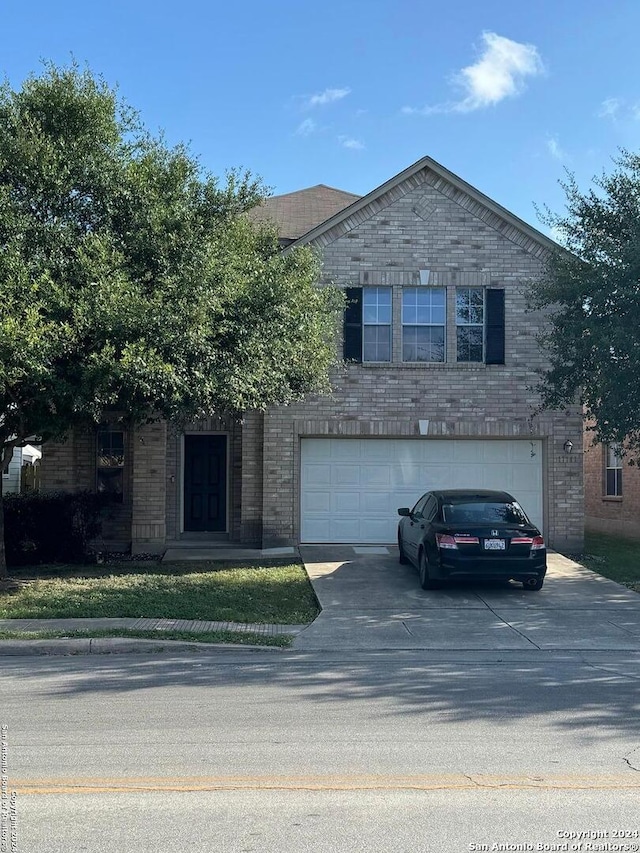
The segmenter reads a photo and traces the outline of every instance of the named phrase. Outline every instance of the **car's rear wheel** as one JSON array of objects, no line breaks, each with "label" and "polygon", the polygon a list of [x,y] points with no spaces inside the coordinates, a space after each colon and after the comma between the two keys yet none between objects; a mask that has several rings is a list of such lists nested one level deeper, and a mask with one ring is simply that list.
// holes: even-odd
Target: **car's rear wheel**
[{"label": "car's rear wheel", "polygon": [[401,536],[399,534],[398,537],[399,561],[400,564],[405,565],[409,564],[409,560],[405,553],[403,548]]},{"label": "car's rear wheel", "polygon": [[428,563],[424,549],[421,549],[419,553],[418,567],[421,589],[428,590],[435,589],[440,586],[440,582],[430,577],[428,567]]},{"label": "car's rear wheel", "polygon": [[530,578],[523,582],[523,588],[528,591],[537,591],[541,590],[544,582],[544,578]]}]

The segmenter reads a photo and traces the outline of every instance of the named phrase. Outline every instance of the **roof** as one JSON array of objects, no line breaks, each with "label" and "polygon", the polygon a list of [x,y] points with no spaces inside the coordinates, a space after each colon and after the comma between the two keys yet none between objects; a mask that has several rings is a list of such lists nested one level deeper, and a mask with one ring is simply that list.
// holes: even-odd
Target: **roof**
[{"label": "roof", "polygon": [[534,254],[547,253],[561,248],[553,240],[524,221],[428,156],[422,158],[366,195],[360,197],[335,190],[331,191],[351,199],[349,206],[344,206],[325,219],[298,235],[295,244],[304,244],[318,240],[319,247],[346,233],[363,221],[362,217],[372,215],[404,194],[406,187],[413,188],[426,180],[434,187],[501,232],[506,237]]},{"label": "roof", "polygon": [[274,223],[282,240],[289,242],[297,239],[333,217],[360,199],[360,196],[321,184],[312,187],[286,194],[269,197],[260,206],[250,210],[250,217],[256,221]]}]

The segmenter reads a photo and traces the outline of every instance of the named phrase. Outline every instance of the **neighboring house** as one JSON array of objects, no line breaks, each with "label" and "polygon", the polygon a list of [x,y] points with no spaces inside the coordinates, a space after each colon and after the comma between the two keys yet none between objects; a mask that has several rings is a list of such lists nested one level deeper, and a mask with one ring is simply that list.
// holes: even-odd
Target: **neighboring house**
[{"label": "neighboring house", "polygon": [[23,447],[14,447],[12,458],[8,467],[8,471],[2,475],[3,479],[3,494],[18,493],[21,491],[21,473],[23,465],[36,462],[41,458],[42,454],[39,449],[31,445],[26,445]]},{"label": "neighboring house", "polygon": [[13,454],[10,462],[7,471],[2,473],[2,486],[3,494],[16,493],[20,492],[20,483],[22,460],[22,448],[14,447]]},{"label": "neighboring house", "polygon": [[592,432],[585,430],[584,443],[585,524],[588,531],[616,534],[629,538],[640,539],[640,468],[636,465],[630,465],[627,459],[620,455],[618,447],[613,444],[592,444]]},{"label": "neighboring house", "polygon": [[134,551],[162,550],[167,543],[190,539],[221,539],[261,547],[311,543],[387,543],[395,541],[398,505],[412,505],[425,490],[440,487],[503,488],[516,496],[555,548],[577,550],[582,546],[584,517],[581,454],[565,452],[567,440],[578,446],[583,426],[579,409],[533,415],[537,399],[530,390],[546,360],[536,341],[542,317],[525,313],[524,283],[539,274],[553,242],[431,159],[426,157],[362,198],[321,185],[267,200],[255,215],[277,224],[283,246],[309,244],[323,254],[323,282],[335,282],[347,291],[343,366],[333,375],[333,394],[261,413],[248,412],[241,423],[215,416],[180,432],[161,422],[128,433],[115,421],[94,433],[76,433],[64,444],[48,446],[42,471],[42,488],[95,488],[113,494],[113,507],[104,535],[131,545]]}]

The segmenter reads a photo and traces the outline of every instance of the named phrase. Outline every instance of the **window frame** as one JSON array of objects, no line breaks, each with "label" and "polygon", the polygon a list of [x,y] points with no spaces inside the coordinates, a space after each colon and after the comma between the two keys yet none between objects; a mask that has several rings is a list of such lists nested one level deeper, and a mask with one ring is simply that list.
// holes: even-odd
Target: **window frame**
[{"label": "window frame", "polygon": [[[604,448],[604,497],[609,498],[623,498],[623,458],[620,454],[620,445],[615,443],[605,443]],[[610,492],[610,472],[613,474],[612,479],[612,489]],[[619,464],[611,465],[611,461]]]},{"label": "window frame", "polygon": [[[401,322],[401,359],[403,364],[440,364],[446,362],[447,348],[447,287],[439,287],[413,286],[413,287],[402,287]],[[443,335],[442,350],[442,357],[438,359],[410,359],[405,357],[405,330],[421,328],[442,328]],[[443,323],[417,322],[417,310],[420,306],[416,303],[416,322],[405,322],[405,307],[414,307],[405,305],[405,296],[410,293],[418,294],[423,293],[433,294],[439,291],[443,297]],[[417,340],[415,345],[417,355],[421,345]],[[428,307],[431,315],[434,307],[431,303]],[[429,342],[429,347],[433,346],[433,342]]]},{"label": "window frame", "polygon": [[[378,285],[366,286],[362,288],[362,363],[368,363],[389,364],[393,363],[393,290],[392,286]],[[366,337],[366,332],[367,328],[388,329],[388,341],[389,355],[388,359],[372,358],[367,358],[366,353],[367,344]],[[384,323],[367,321],[366,316],[367,309],[373,306],[367,304],[367,295],[371,296],[374,290],[376,293],[376,300],[375,307],[377,316],[379,313],[380,307],[387,308],[386,304],[381,305],[379,301],[379,296],[381,291],[388,293],[389,297],[388,310],[389,308],[389,323]],[[378,354],[377,349],[380,345],[380,341],[376,341],[376,355]]]}]

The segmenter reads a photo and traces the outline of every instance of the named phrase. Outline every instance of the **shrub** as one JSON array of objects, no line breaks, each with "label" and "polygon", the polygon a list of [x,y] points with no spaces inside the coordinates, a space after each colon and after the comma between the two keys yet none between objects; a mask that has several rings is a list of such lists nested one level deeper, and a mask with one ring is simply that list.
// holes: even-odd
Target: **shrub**
[{"label": "shrub", "polygon": [[64,493],[55,492],[51,493],[39,493],[11,494],[4,497],[5,542],[8,566],[55,562],[80,562],[86,557],[89,541],[99,534],[101,526],[100,511],[104,501],[100,496],[89,492]]}]

